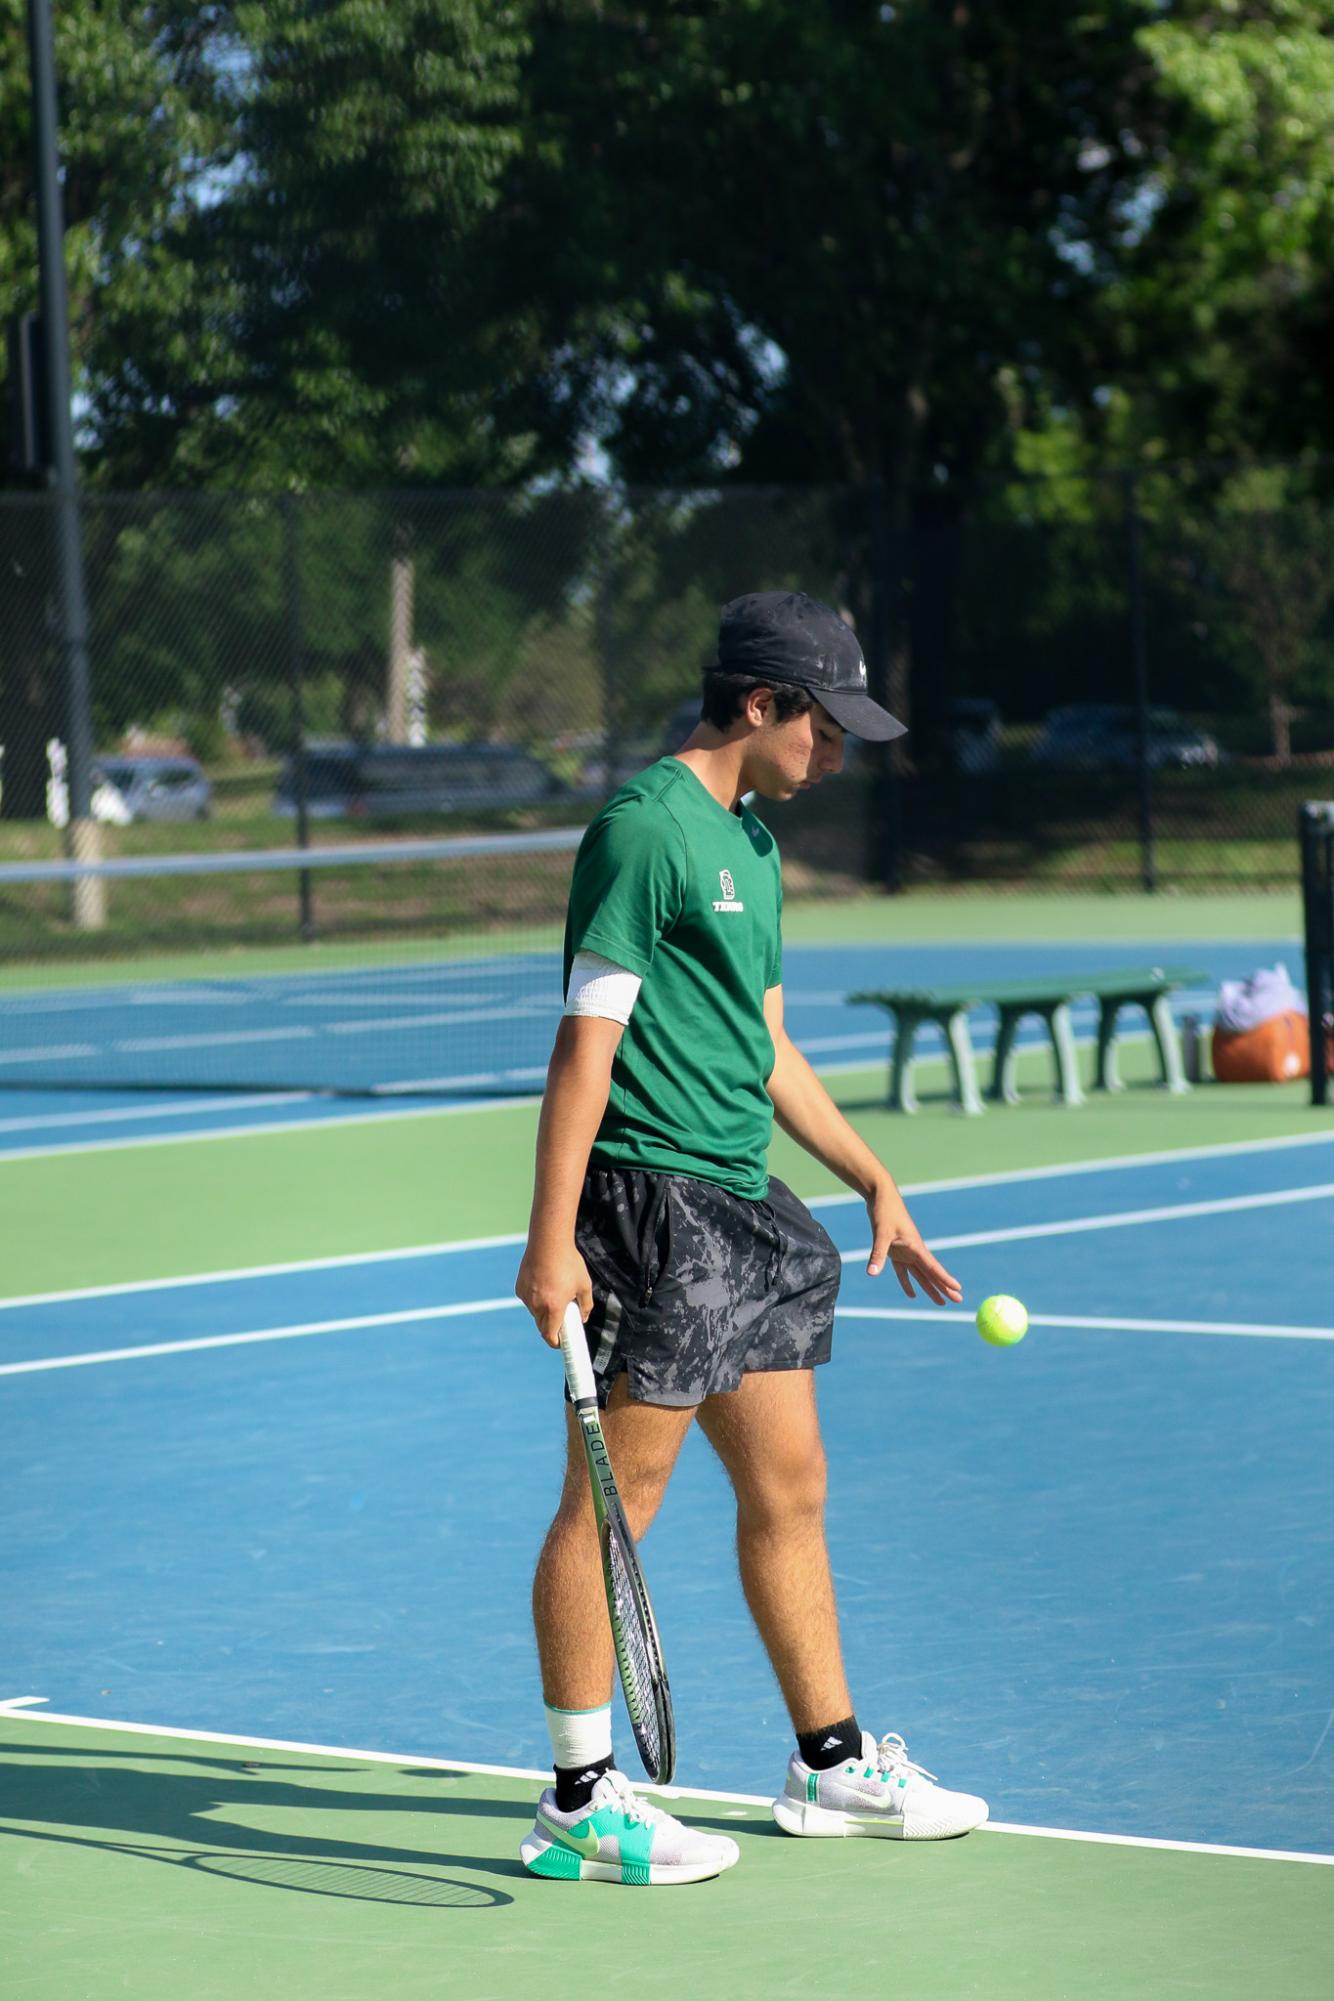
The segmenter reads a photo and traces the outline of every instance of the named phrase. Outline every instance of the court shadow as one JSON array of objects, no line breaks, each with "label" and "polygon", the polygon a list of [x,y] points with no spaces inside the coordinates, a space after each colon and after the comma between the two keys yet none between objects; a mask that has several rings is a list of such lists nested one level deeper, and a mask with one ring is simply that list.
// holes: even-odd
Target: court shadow
[{"label": "court shadow", "polygon": [[[493,1909],[514,1902],[506,1891],[459,1878],[325,1858],[232,1851],[178,1850],[28,1829],[10,1831],[0,1822],[0,1833],[19,1832],[24,1839],[64,1846],[86,1848],[286,1892],[340,1899],[444,1909]],[[522,1874],[522,1864],[515,1864],[513,1873]]]},{"label": "court shadow", "polygon": [[[304,1816],[433,1810],[438,1803],[269,1780],[264,1769],[237,1764],[222,1772],[190,1773],[155,1766],[152,1770],[89,1761],[52,1763],[13,1756],[2,1748],[0,1812],[18,1827],[0,1823],[0,1834],[72,1842],[200,1868],[191,1855],[207,1843],[208,1873],[224,1875],[228,1856],[237,1864],[232,1874],[274,1866],[254,1879],[313,1894],[316,1870],[334,1871],[327,1883],[346,1882],[344,1889],[325,1888],[321,1894],[371,1894],[376,1901],[436,1901],[464,1908],[468,1884],[456,1885],[457,1896],[438,1895],[417,1886],[445,1880],[418,1872],[461,1868],[504,1879],[519,1875],[521,1864],[452,1847],[448,1852],[332,1838],[298,1827],[287,1833],[215,1817],[230,1810],[242,1816],[285,1809]],[[519,1804],[454,1798],[449,1803],[451,1812],[489,1819],[496,1813],[528,1819],[532,1810]],[[407,1865],[409,1879],[394,1896],[374,1889],[375,1875],[398,1876],[398,1864]],[[511,1902],[504,1892],[481,1889],[471,1908]],[[159,1843],[176,1844],[189,1852],[165,1857]],[[369,1864],[373,1874],[339,1875]]]},{"label": "court shadow", "polygon": [[[891,1109],[886,1090],[882,1089],[856,1096],[839,1096],[838,1106],[845,1114],[886,1112]],[[957,1106],[952,1093],[947,1090],[923,1088],[916,1091],[919,1111],[957,1111]]]},{"label": "court shadow", "polygon": [[748,1840],[753,1838],[787,1840],[793,1838],[785,1834],[772,1819],[735,1819],[720,1815],[691,1811],[687,1801],[683,1805],[682,1816],[692,1829],[710,1829],[735,1838],[743,1836]]}]

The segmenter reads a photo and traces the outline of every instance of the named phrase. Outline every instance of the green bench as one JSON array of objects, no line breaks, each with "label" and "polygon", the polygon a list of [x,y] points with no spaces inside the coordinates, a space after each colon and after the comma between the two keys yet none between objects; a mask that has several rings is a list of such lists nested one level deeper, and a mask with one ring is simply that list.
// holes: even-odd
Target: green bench
[{"label": "green bench", "polygon": [[889,1094],[889,1108],[909,1114],[917,1109],[912,1077],[916,1033],[923,1023],[935,1023],[945,1032],[957,1101],[962,1112],[976,1114],[983,1110],[967,1019],[970,1010],[988,1004],[999,1011],[993,1077],[988,1095],[993,1102],[1016,1103],[1017,1030],[1023,1018],[1036,1014],[1046,1025],[1055,1058],[1057,1098],[1067,1106],[1083,1104],[1070,1011],[1074,999],[1092,995],[1099,1003],[1095,1087],[1112,1092],[1122,1088],[1116,1061],[1117,1022],[1121,1008],[1135,1005],[1147,1013],[1165,1087],[1174,1094],[1187,1090],[1178,1037],[1170,1008],[1170,994],[1181,988],[1214,984],[1210,975],[1196,969],[1173,966],[1119,968],[1110,971],[943,985],[931,988],[855,992],[847,996],[851,1004],[880,1006],[891,1015],[894,1025]]}]

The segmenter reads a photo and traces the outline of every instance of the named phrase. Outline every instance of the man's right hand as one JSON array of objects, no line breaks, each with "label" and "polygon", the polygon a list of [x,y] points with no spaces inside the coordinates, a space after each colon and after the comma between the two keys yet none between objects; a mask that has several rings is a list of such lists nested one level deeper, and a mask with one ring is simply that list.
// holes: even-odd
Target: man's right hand
[{"label": "man's right hand", "polygon": [[591,1280],[585,1261],[572,1243],[562,1252],[536,1250],[530,1240],[523,1257],[515,1283],[515,1293],[532,1315],[543,1339],[552,1347],[558,1347],[565,1310],[573,1299],[578,1306],[582,1320],[587,1321],[592,1310],[593,1300]]}]

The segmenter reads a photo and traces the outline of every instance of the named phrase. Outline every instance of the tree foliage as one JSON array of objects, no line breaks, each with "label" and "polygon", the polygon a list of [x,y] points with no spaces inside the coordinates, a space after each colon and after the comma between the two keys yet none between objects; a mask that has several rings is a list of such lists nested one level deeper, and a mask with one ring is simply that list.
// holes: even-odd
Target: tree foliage
[{"label": "tree foliage", "polygon": [[1142,201],[1142,222],[1106,301],[1106,322],[1116,331],[1108,359],[1137,406],[1126,433],[1136,447],[1177,456],[1282,456],[1334,449],[1334,378],[1327,363],[1334,336],[1334,6],[1327,0],[1179,0],[1140,32],[1139,44],[1154,65],[1157,90],[1170,114],[1171,143],[1151,160]]},{"label": "tree foliage", "polygon": [[[467,712],[511,733],[533,725],[548,692],[533,661],[559,626],[582,703],[629,686],[616,726],[632,734],[671,691],[649,661],[697,655],[712,605],[752,581],[808,581],[865,617],[873,540],[863,489],[878,485],[905,637],[915,619],[924,658],[985,658],[988,621],[958,603],[969,576],[992,576],[1058,680],[1074,633],[1119,672],[1124,556],[1121,525],[1083,530],[1080,480],[979,490],[979,475],[1333,450],[1334,0],[629,0],[166,0],[111,8],[70,0],[55,15],[80,438],[90,482],[108,488],[361,489],[357,513],[307,512],[312,699],[324,726],[365,728],[383,685],[388,565],[412,555],[422,642],[433,656],[439,728]],[[281,594],[274,571],[200,630],[187,663],[164,633],[255,562],[255,525],[220,515],[211,546],[131,509],[99,522],[100,621],[147,620],[116,657],[168,706],[216,656],[257,716],[281,714]],[[23,0],[0,0],[0,312],[36,303]],[[0,737],[39,743],[51,723],[40,659],[41,538],[26,515],[8,544],[31,643],[0,654]],[[1275,704],[1321,697],[1314,561],[1294,558],[1307,611],[1264,671],[1236,665],[1236,686],[1281,688]],[[1250,657],[1278,630],[1237,550],[1195,548],[1161,588],[1165,609],[1227,574],[1255,611]],[[381,489],[507,488],[496,510],[390,510]],[[1214,483],[1209,508],[1257,521],[1241,486]],[[1044,551],[1008,529],[1039,518],[1072,525]],[[736,490],[759,481],[794,490],[746,510]],[[634,485],[676,487],[677,499],[624,501]],[[964,548],[958,531],[978,519],[1003,527]]]},{"label": "tree foliage", "polygon": [[555,170],[533,180],[535,233],[550,233],[559,215],[566,251],[546,305],[570,352],[563,393],[583,400],[587,421],[628,477],[689,477],[731,466],[749,478],[885,478],[893,490],[972,473],[997,457],[1010,421],[1001,371],[1026,386],[1059,384],[1068,395],[1089,392],[1082,320],[1115,242],[1119,198],[1138,169],[1127,148],[1127,128],[1152,116],[1144,97],[1149,67],[1133,36],[1144,15],[1137,0],[1111,0],[1093,11],[1020,0],[998,8],[915,0],[893,7],[742,0],[693,5],[664,0],[617,10],[573,0],[541,9],[533,63],[534,121]]},{"label": "tree foliage", "polygon": [[[401,0],[219,0],[106,9],[75,0],[56,15],[76,346],[91,471],[111,482],[272,485],[506,482],[575,473],[592,448],[626,480],[884,478],[897,494],[1005,466],[1028,439],[1084,434],[1089,452],[1295,451],[1334,428],[1324,351],[1330,334],[1334,0],[1057,1],[683,0]],[[32,303],[36,280],[21,0],[0,0],[0,308]]]}]

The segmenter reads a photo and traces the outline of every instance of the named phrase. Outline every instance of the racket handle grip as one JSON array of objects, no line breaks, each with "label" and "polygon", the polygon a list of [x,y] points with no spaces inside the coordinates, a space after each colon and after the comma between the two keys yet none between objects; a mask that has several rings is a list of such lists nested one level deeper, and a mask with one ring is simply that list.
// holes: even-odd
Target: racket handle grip
[{"label": "racket handle grip", "polygon": [[562,1324],[560,1342],[566,1377],[572,1403],[577,1407],[583,1404],[596,1404],[596,1383],[582,1319],[577,1304],[572,1302],[565,1310]]}]

